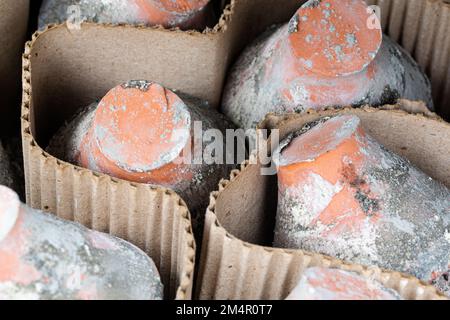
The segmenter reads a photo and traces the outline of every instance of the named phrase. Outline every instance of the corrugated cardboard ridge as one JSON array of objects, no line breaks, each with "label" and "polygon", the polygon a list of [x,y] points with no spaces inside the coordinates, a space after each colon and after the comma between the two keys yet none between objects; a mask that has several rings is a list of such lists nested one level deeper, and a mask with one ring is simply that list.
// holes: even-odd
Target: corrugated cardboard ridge
[{"label": "corrugated cardboard ridge", "polygon": [[382,13],[382,26],[386,33],[394,40],[400,43],[411,54],[427,73],[431,79],[433,90],[433,96],[438,109],[436,110],[446,118],[450,118],[450,74],[449,70],[450,60],[450,5],[449,1],[443,0],[365,0],[370,4],[374,4],[380,6]]},{"label": "corrugated cardboard ridge", "polygon": [[382,111],[388,111],[394,114],[408,116],[412,115],[416,118],[432,119],[450,128],[450,124],[437,114],[429,110],[422,101],[414,101],[403,99],[399,99],[396,104],[390,104],[378,107],[373,107],[366,105],[356,109],[349,106],[341,109],[330,107],[320,110],[310,109],[301,114],[297,113],[292,113],[280,114],[270,113],[266,115],[264,120],[258,125],[258,128],[263,129],[273,129],[282,126],[282,123],[305,115],[320,116],[326,113],[361,111],[372,113]]},{"label": "corrugated cardboard ridge", "polygon": [[[440,293],[433,287],[411,276],[396,272],[384,270],[373,266],[369,267],[357,265],[345,262],[326,256],[301,250],[288,250],[255,245],[237,238],[224,228],[218,217],[218,202],[223,193],[234,184],[245,178],[244,173],[251,177],[259,173],[257,166],[247,161],[242,164],[240,169],[232,172],[229,179],[220,182],[218,191],[211,192],[210,204],[207,210],[198,284],[197,289],[197,296],[201,299],[284,299],[296,285],[304,269],[310,266],[329,266],[354,271],[365,276],[376,279],[386,286],[395,290],[405,299],[421,300],[436,299],[447,299],[444,295]],[[269,114],[260,127],[270,129],[282,127],[291,121],[305,116],[318,117],[336,113],[355,112],[371,114],[382,113],[404,117],[412,117],[418,121],[427,120],[440,125],[447,126],[450,133],[450,125],[433,113],[417,114],[411,114],[403,111],[400,106],[386,106],[386,110],[381,110],[369,107],[358,109],[347,108],[339,111],[331,109],[320,112],[312,110],[303,115],[294,114],[279,116]],[[235,201],[242,201],[239,205],[242,209],[242,214],[246,214],[245,209],[246,205],[242,203],[247,198],[243,195]],[[233,217],[231,212],[221,212],[220,215],[239,220],[239,217]],[[251,160],[255,160],[256,154],[252,153]],[[237,189],[244,187],[241,183]]]},{"label": "corrugated cardboard ridge", "polygon": [[160,271],[165,288],[166,297],[181,299],[191,299],[195,258],[195,244],[191,225],[190,214],[184,201],[176,194],[168,189],[127,182],[71,165],[55,158],[45,152],[36,142],[31,132],[31,113],[32,96],[30,54],[32,42],[27,42],[23,59],[23,93],[22,116],[22,131],[27,203],[35,208],[54,213],[63,218],[75,221],[93,229],[110,233],[133,243],[142,249],[152,257]]}]

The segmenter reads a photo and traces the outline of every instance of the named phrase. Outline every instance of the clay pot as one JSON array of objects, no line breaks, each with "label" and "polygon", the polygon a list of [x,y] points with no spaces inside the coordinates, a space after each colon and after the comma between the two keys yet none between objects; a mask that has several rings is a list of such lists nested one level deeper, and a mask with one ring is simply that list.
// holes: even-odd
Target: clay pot
[{"label": "clay pot", "polygon": [[16,193],[0,185],[0,299],[88,299],[122,299],[157,300],[162,299],[163,289],[158,272],[152,260],[136,247],[120,239],[88,229],[80,225],[62,220],[54,216],[43,213],[21,204]]},{"label": "clay pot", "polygon": [[178,27],[182,29],[195,29],[202,30],[206,27],[207,21],[212,13],[208,4],[210,0],[97,0],[44,0],[41,9],[39,20],[39,28],[41,29],[49,24],[56,23],[62,23],[68,20],[72,22],[82,21],[117,24],[125,23],[130,24],[142,24],[150,26],[161,25],[167,28]]},{"label": "clay pot", "polygon": [[310,0],[301,7],[289,23],[271,28],[245,50],[231,71],[225,89],[222,107],[224,113],[237,125],[244,128],[254,128],[268,113],[303,112],[310,108],[321,109],[327,107],[360,106],[368,104],[374,106],[395,103],[398,98],[406,98],[410,100],[423,100],[429,108],[433,109],[430,81],[408,53],[382,33],[381,28],[368,23],[372,19],[378,22],[376,17],[371,17],[367,5],[361,0],[338,0],[320,1]]},{"label": "clay pot", "polygon": [[[210,108],[206,102],[183,94],[178,95],[156,83],[144,81],[131,81],[113,88],[100,102],[83,109],[68,125],[59,130],[48,146],[48,152],[61,159],[91,170],[129,181],[167,187],[177,192],[187,203],[193,215],[195,230],[201,224],[207,204],[209,194],[216,186],[220,179],[228,174],[232,166],[219,163],[207,163],[205,158],[198,159],[198,154],[202,155],[207,143],[202,143],[203,135],[208,129],[217,129],[223,136],[223,145],[225,146],[225,130],[233,126],[223,116]],[[200,152],[196,151],[200,145]]]},{"label": "clay pot", "polygon": [[370,266],[375,265],[385,269],[403,272],[414,276],[422,280],[435,283],[442,291],[449,293],[448,273],[450,258],[450,190],[415,167],[407,160],[391,152],[365,133],[357,116],[344,115],[320,120],[309,124],[282,142],[273,154],[278,170],[279,198],[274,246],[286,248],[296,248],[325,254],[347,261]]}]

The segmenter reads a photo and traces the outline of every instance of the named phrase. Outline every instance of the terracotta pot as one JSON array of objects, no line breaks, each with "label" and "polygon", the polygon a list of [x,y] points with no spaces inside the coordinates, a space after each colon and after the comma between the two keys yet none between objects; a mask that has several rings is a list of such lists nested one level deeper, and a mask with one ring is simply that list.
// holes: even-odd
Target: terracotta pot
[{"label": "terracotta pot", "polygon": [[30,208],[20,203],[16,194],[8,188],[0,186],[0,262],[0,299],[143,299],[162,299],[163,289],[158,272],[152,260],[136,247],[120,239],[88,229],[72,222],[67,222],[55,217]]},{"label": "terracotta pot", "polygon": [[326,117],[307,124],[284,140],[275,151],[274,156],[278,170],[278,209],[274,245],[278,247],[307,250],[329,255],[343,260],[366,265],[372,265],[413,275],[422,280],[435,283],[442,291],[449,293],[448,275],[450,260],[450,245],[449,238],[450,190],[418,169],[409,161],[388,150],[365,132],[358,117],[354,115],[342,115],[334,117]]},{"label": "terracotta pot", "polygon": [[361,0],[356,1],[346,0],[315,1],[311,0],[304,4],[296,13],[289,23],[270,28],[245,50],[231,71],[225,88],[222,107],[225,114],[237,125],[244,128],[255,127],[269,113],[303,112],[311,108],[318,110],[328,107],[359,106],[367,104],[374,106],[393,103],[399,98],[424,101],[430,109],[433,109],[430,81],[411,57],[402,47],[382,34],[381,27],[376,16],[372,17],[366,4]]}]

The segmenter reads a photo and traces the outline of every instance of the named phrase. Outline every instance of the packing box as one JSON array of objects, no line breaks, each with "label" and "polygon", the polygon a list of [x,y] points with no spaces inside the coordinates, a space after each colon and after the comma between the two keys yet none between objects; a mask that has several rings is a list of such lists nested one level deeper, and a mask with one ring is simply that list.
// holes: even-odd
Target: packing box
[{"label": "packing box", "polygon": [[[259,34],[272,24],[288,21],[302,1],[296,0],[228,0],[217,25],[203,32],[172,30],[124,25],[100,25],[84,23],[80,29],[69,29],[66,25],[54,26],[36,34],[27,45],[23,61],[23,85],[22,130],[27,202],[32,206],[84,224],[95,229],[108,232],[131,241],[147,251],[159,265],[170,298],[189,298],[194,265],[194,246],[186,207],[179,197],[167,190],[122,181],[79,168],[55,158],[44,151],[52,134],[80,108],[103,96],[111,87],[130,79],[147,79],[157,81],[164,85],[207,100],[214,107],[219,107],[227,70],[242,49]],[[386,12],[394,12],[404,24],[397,23],[387,15],[382,18],[387,31],[416,57],[437,85],[435,93],[436,103],[442,115],[448,113],[444,107],[450,96],[450,74],[441,68],[448,66],[449,40],[449,6],[437,0],[384,0],[379,3],[387,7]]]}]

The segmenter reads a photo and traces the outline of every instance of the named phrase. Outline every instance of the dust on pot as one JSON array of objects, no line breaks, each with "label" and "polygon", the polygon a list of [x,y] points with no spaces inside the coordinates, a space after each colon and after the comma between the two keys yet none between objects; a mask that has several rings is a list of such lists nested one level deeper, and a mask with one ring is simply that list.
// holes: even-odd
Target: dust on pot
[{"label": "dust on pot", "polygon": [[400,271],[437,285],[444,292],[449,293],[448,275],[450,260],[450,239],[449,235],[450,213],[450,192],[444,185],[425,174],[407,160],[388,150],[365,132],[358,117],[353,114],[323,118],[308,124],[284,140],[274,152],[274,157],[278,170],[278,186],[279,192],[277,218],[274,246],[279,247],[306,250],[326,254],[343,260],[366,265],[374,265],[390,270]]},{"label": "dust on pot", "polygon": [[289,23],[270,28],[245,50],[232,69],[225,88],[222,106],[224,113],[237,125],[244,128],[255,127],[267,113],[303,112],[310,108],[322,110],[326,107],[361,106],[366,105],[379,106],[396,102],[398,98],[424,101],[432,111],[433,107],[430,82],[417,64],[403,48],[383,34],[380,26],[370,27],[367,22],[369,18],[367,5],[362,1],[338,0],[322,1],[310,0],[299,9]]},{"label": "dust on pot", "polygon": [[298,284],[285,300],[402,300],[398,293],[391,289],[387,288],[377,281],[368,277],[365,277],[354,272],[340,269],[323,267],[310,267],[304,271]]},{"label": "dust on pot", "polygon": [[[207,102],[181,93],[177,94],[155,83],[146,81],[129,81],[110,90],[100,101],[82,109],[69,123],[58,131],[50,142],[47,151],[58,158],[91,170],[129,181],[166,187],[175,191],[186,201],[193,215],[194,227],[199,234],[209,193],[214,189],[220,179],[228,174],[232,167],[222,163],[207,164],[203,156],[205,146],[203,142],[204,132],[211,129],[219,130],[225,138],[225,130],[232,126],[226,118],[210,108]],[[195,149],[200,147],[202,159],[196,159]]]},{"label": "dust on pot", "polygon": [[143,252],[134,246],[120,239],[88,229],[82,226],[30,208],[20,203],[16,193],[4,186],[0,186],[0,261],[0,299],[64,300],[68,299],[87,300],[135,299],[140,300],[159,300],[163,298],[163,287],[157,270],[152,260]]}]

